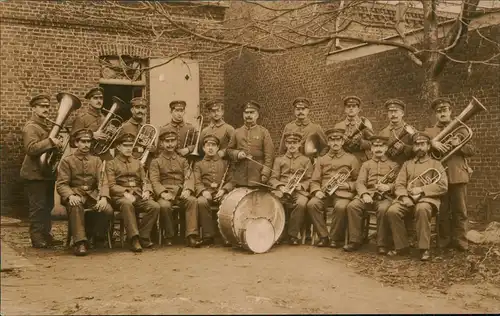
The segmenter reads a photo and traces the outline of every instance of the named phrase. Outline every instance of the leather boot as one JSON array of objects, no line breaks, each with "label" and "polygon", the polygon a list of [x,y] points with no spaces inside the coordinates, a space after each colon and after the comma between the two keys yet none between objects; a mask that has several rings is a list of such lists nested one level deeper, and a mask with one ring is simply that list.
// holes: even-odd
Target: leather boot
[{"label": "leather boot", "polygon": [[153,246],[153,242],[150,242],[152,241],[146,238],[140,238],[140,244],[142,248],[146,248],[147,249],[152,247]]},{"label": "leather boot", "polygon": [[318,247],[327,247],[329,243],[329,238],[327,237],[322,237],[316,245]]},{"label": "leather boot", "polygon": [[83,256],[87,255],[87,250],[86,243],[83,241],[76,243],[75,247],[74,248],[74,254],[77,256]]},{"label": "leather boot", "polygon": [[214,243],[214,238],[212,237],[206,237],[204,238],[203,238],[200,244],[200,245],[204,246],[213,245]]},{"label": "leather boot", "polygon": [[130,249],[134,252],[142,252],[142,248],[140,243],[139,238],[138,236],[135,236],[131,239],[130,244]]},{"label": "leather boot", "polygon": [[347,252],[351,252],[359,249],[361,245],[358,243],[350,243],[346,245],[343,248],[343,250]]},{"label": "leather boot", "polygon": [[190,247],[197,248],[201,246],[201,241],[198,240],[195,235],[189,235],[187,238],[187,246]]}]

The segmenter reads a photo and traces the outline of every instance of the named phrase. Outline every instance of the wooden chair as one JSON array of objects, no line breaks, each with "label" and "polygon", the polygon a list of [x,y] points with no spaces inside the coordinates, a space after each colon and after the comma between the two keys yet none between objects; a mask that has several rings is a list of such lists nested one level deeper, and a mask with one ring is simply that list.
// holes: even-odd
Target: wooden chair
[{"label": "wooden chair", "polygon": [[[124,248],[125,238],[125,233],[124,220],[122,215],[121,212],[114,212],[113,220],[111,221],[110,226],[110,230],[108,230],[114,232],[115,228],[115,225],[118,224],[119,228],[119,238],[121,247]],[[136,213],[136,218],[138,222],[141,220],[145,213]],[[160,216],[158,216],[156,224],[156,228],[159,232],[160,230]],[[160,237],[158,242],[159,246],[161,246],[162,240]],[[109,239],[111,240],[111,236]]]},{"label": "wooden chair", "polygon": [[[432,239],[434,239],[435,246],[436,250],[440,248],[439,239],[440,241],[439,220],[439,210],[433,212],[431,216],[431,246],[432,244]],[[411,238],[415,239],[416,237],[416,223],[414,215],[412,214],[411,216],[407,216],[405,219],[405,223],[407,231],[409,238]]]},{"label": "wooden chair", "polygon": [[[72,244],[72,233],[71,228],[70,217],[68,213],[67,231],[66,242],[66,247],[69,248]],[[112,235],[112,231],[108,229],[107,233],[106,234],[108,245],[109,248],[112,249],[112,241],[111,239]],[[94,209],[90,208],[84,210],[85,215],[88,212],[96,212]],[[114,221],[112,220],[109,222],[111,223]]]}]

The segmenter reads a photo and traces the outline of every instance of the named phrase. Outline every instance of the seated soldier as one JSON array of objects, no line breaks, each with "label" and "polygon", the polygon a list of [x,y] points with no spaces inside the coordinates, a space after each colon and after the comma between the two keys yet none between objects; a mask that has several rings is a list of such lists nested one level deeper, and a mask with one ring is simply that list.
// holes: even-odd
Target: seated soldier
[{"label": "seated soldier", "polygon": [[[123,218],[128,240],[131,246],[131,250],[135,252],[141,252],[143,248],[149,248],[153,245],[150,239],[151,231],[157,220],[159,214],[160,206],[155,201],[151,199],[152,191],[151,185],[139,160],[132,157],[133,144],[135,139],[135,135],[128,133],[123,133],[116,138],[115,143],[115,147],[117,152],[115,158],[106,164],[106,173],[112,202],[121,213]],[[138,226],[136,212],[145,213]]]},{"label": "seated soldier", "polygon": [[350,202],[347,207],[347,211],[349,232],[349,243],[343,247],[345,251],[350,251],[357,250],[362,244],[363,240],[362,225],[364,212],[368,210],[375,210],[377,213],[377,244],[379,253],[384,254],[387,252],[388,240],[390,236],[390,232],[385,214],[391,203],[392,199],[391,197],[394,187],[393,183],[399,170],[398,164],[390,160],[386,156],[388,137],[380,136],[374,136],[370,137],[371,145],[372,158],[362,164],[359,173],[356,184],[357,197]]},{"label": "seated soldier", "polygon": [[285,155],[276,158],[273,165],[273,171],[269,182],[271,186],[275,188],[273,192],[282,202],[287,212],[289,211],[287,232],[289,243],[295,245],[299,245],[299,234],[304,221],[308,197],[309,182],[312,174],[312,168],[310,159],[300,153],[299,150],[302,140],[302,134],[297,132],[286,132],[283,137],[286,150]]},{"label": "seated soldier", "polygon": [[[62,202],[68,211],[70,229],[75,246],[74,251],[75,255],[80,256],[86,255],[88,246],[87,235],[103,240],[107,230],[113,211],[112,207],[108,204],[109,194],[107,179],[103,171],[103,163],[100,158],[90,154],[90,147],[94,133],[89,129],[82,128],[74,132],[70,141],[70,146],[77,149],[74,153],[67,156],[61,160],[58,168],[56,187]],[[96,212],[88,212],[85,215],[85,209],[92,209]]]},{"label": "seated soldier", "polygon": [[215,228],[210,207],[212,205],[216,205],[220,202],[224,195],[231,191],[233,187],[231,180],[231,173],[229,169],[229,162],[221,158],[218,154],[220,141],[215,135],[209,134],[203,137],[203,151],[205,154],[203,160],[195,163],[194,168],[195,194],[196,192],[198,207],[198,215],[200,219],[203,232],[203,236],[202,245],[209,245],[214,243]]},{"label": "seated soldier", "polygon": [[201,243],[198,237],[198,219],[196,199],[192,194],[194,190],[194,184],[192,171],[187,160],[179,155],[176,151],[178,139],[177,132],[171,128],[165,127],[160,130],[159,139],[160,154],[151,163],[149,173],[152,185],[160,207],[160,219],[163,223],[165,230],[166,238],[165,245],[172,245],[172,239],[174,236],[173,205],[178,205],[185,213],[187,242],[189,247],[199,247]]},{"label": "seated soldier", "polygon": [[[415,214],[418,245],[420,252],[421,260],[426,261],[430,259],[431,218],[433,212],[437,212],[439,208],[441,196],[447,192],[448,184],[447,178],[444,167],[439,161],[432,158],[429,154],[431,137],[428,135],[417,131],[412,137],[414,149],[416,156],[412,159],[405,162],[402,167],[397,177],[395,184],[395,194],[397,198],[387,211],[387,215],[394,242],[395,250],[389,252],[388,255],[400,255],[408,253],[409,245],[407,233],[404,218],[409,215]],[[428,178],[434,178],[434,181],[429,181]]]}]

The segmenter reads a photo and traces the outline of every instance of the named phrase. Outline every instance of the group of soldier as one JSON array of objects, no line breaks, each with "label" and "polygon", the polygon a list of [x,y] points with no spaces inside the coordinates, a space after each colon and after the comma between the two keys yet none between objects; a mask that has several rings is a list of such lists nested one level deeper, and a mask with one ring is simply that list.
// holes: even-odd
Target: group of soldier
[{"label": "group of soldier", "polygon": [[[287,214],[287,226],[279,241],[298,246],[304,228],[312,226],[319,239],[316,245],[354,251],[363,245],[363,219],[368,211],[377,212],[377,253],[391,256],[408,254],[409,246],[406,218],[414,215],[420,258],[427,261],[430,257],[431,218],[439,211],[439,224],[441,228],[441,245],[466,250],[466,186],[471,172],[465,158],[475,153],[472,145],[466,144],[443,164],[429,155],[431,150],[446,152],[450,145],[434,141],[433,137],[451,122],[452,101],[440,97],[430,104],[438,122],[434,126],[411,135],[401,132],[408,127],[404,120],[406,105],[402,100],[392,99],[385,101],[389,124],[378,133],[374,133],[370,121],[359,115],[363,103],[357,96],[343,98],[345,118],[326,131],[309,119],[311,100],[302,97],[294,100],[292,105],[296,119],[286,125],[281,137],[277,158],[269,131],[257,123],[261,105],[253,100],[243,106],[243,125],[235,129],[224,121],[224,103],[216,99],[205,104],[210,122],[200,133],[201,160],[193,161],[188,159],[195,146],[185,141],[189,133],[195,133],[195,127],[184,120],[186,101],[170,101],[171,122],[160,128],[156,145],[149,146],[150,158],[144,166],[133,154],[133,145],[140,128],[146,122],[149,105],[145,98],[131,99],[131,118],[123,124],[120,133],[113,143],[114,156],[107,152],[98,156],[92,155],[90,149],[92,142],[107,137],[97,130],[104,118],[101,112],[104,90],[94,87],[86,95],[89,105],[85,113],[76,117],[72,127],[70,144],[76,151],[60,160],[56,179],[43,175],[37,164],[37,158],[48,149],[60,146],[60,140],[49,136],[51,125],[46,122],[50,101],[50,96],[38,95],[29,102],[34,114],[22,130],[26,156],[21,169],[21,177],[26,180],[31,224],[30,235],[33,247],[44,248],[57,243],[51,235],[50,211],[52,207],[54,185],[68,211],[69,223],[76,256],[88,253],[90,235],[96,245],[103,241],[114,211],[121,213],[131,250],[137,252],[152,246],[151,234],[159,215],[160,235],[165,245],[171,245],[175,233],[174,206],[185,213],[187,245],[193,247],[213,244],[216,230],[211,209],[236,187],[259,187],[267,190],[282,201]],[[438,180],[429,184],[419,182],[419,175],[430,167],[442,173]],[[330,180],[343,170],[349,170],[336,189],[331,193],[327,190]],[[307,141],[314,134],[316,155],[306,155]],[[325,213],[328,205],[332,207],[331,226],[328,230]],[[290,193],[289,179],[301,174]]]}]

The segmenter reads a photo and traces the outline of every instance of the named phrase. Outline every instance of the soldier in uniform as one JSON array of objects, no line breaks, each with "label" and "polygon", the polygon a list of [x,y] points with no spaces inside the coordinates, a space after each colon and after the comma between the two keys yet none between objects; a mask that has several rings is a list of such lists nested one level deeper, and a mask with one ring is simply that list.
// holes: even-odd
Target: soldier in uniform
[{"label": "soldier in uniform", "polygon": [[176,132],[177,138],[177,152],[180,156],[185,157],[189,155],[193,151],[195,147],[194,140],[192,144],[190,143],[186,143],[186,139],[190,134],[188,141],[191,139],[195,139],[196,130],[194,126],[188,122],[184,121],[185,110],[186,106],[186,102],[181,100],[177,100],[170,102],[169,106],[171,111],[171,120],[172,121],[161,127],[163,129],[167,128]]},{"label": "soldier in uniform", "polygon": [[[210,119],[209,125],[202,130],[200,137],[201,141],[207,135],[213,135],[217,137],[220,142],[218,155],[223,158],[226,157],[225,152],[231,138],[235,131],[234,127],[228,124],[224,120],[224,103],[220,100],[211,100],[204,105],[209,113]],[[200,146],[199,151],[203,152],[204,143],[200,142]]]},{"label": "soldier in uniform", "polygon": [[[446,160],[443,164],[447,168],[448,184],[448,192],[442,199],[443,204],[440,210],[440,232],[442,239],[440,242],[442,247],[452,246],[461,251],[468,250],[468,242],[465,236],[467,231],[467,225],[468,219],[467,215],[466,190],[472,171],[467,162],[466,157],[470,157],[474,155],[476,149],[469,142],[463,146]],[[432,137],[434,137],[451,122],[451,100],[444,98],[438,98],[430,104],[436,115],[437,122],[435,126],[424,130]],[[449,144],[444,144],[437,141],[432,141],[431,146],[436,150],[443,152],[451,149]],[[451,139],[451,144],[454,148],[459,143],[458,139]]]},{"label": "soldier in uniform", "polygon": [[187,160],[179,155],[176,151],[178,139],[178,133],[170,127],[161,128],[159,137],[161,152],[151,163],[149,173],[154,192],[157,197],[157,201],[160,206],[160,219],[163,223],[166,233],[166,245],[172,245],[172,238],[174,237],[173,214],[173,205],[179,205],[182,211],[185,211],[186,227],[186,234],[188,246],[193,247],[197,247],[201,244],[198,238],[198,215],[197,211],[196,198],[192,195],[194,191],[194,183],[192,171]]},{"label": "soldier in uniform", "polygon": [[397,162],[400,166],[407,160],[413,156],[411,135],[403,130],[406,128],[413,128],[407,125],[403,119],[405,112],[406,105],[403,101],[396,99],[388,99],[384,105],[386,106],[389,123],[380,133],[381,135],[389,138],[388,145],[393,144],[386,154],[391,160]]},{"label": "soldier in uniform", "polygon": [[[447,178],[442,165],[439,161],[431,158],[429,154],[430,146],[430,136],[424,133],[418,132],[413,135],[415,157],[407,161],[403,164],[395,182],[395,191],[396,199],[389,208],[386,213],[393,238],[395,249],[387,253],[392,256],[407,254],[409,250],[409,243],[404,218],[414,212],[416,221],[416,227],[418,243],[418,247],[420,251],[421,260],[425,261],[430,259],[431,218],[433,213],[439,209],[441,196],[446,193],[448,185]],[[442,174],[439,181],[425,185],[419,179],[413,181],[430,168],[434,168]],[[433,172],[427,176],[436,176]]]},{"label": "soldier in uniform", "polygon": [[[105,169],[108,181],[111,198],[115,208],[121,212],[132,251],[137,252],[141,252],[143,248],[149,248],[153,245],[150,239],[151,231],[157,220],[160,209],[159,204],[151,199],[152,191],[151,185],[139,160],[132,157],[132,151],[135,135],[127,133],[123,133],[117,137],[115,141],[116,149],[118,152],[113,160],[107,162]],[[145,213],[138,226],[136,212]]]},{"label": "soldier in uniform", "polygon": [[388,245],[390,241],[390,232],[386,216],[386,212],[390,205],[392,200],[391,196],[394,189],[394,181],[399,171],[399,167],[397,163],[387,158],[386,153],[387,149],[388,137],[374,135],[370,138],[371,146],[372,158],[362,164],[355,184],[357,195],[347,206],[347,213],[349,230],[349,243],[343,247],[345,251],[352,251],[356,250],[361,246],[363,241],[362,224],[364,212],[368,210],[375,210],[377,214],[377,245],[379,254],[386,254]]},{"label": "soldier in uniform", "polygon": [[[373,135],[372,126],[371,122],[367,118],[361,117],[359,115],[361,104],[361,99],[355,96],[348,96],[343,99],[346,116],[345,120],[337,123],[334,127],[345,130],[346,137],[344,143],[344,150],[352,154],[361,162],[367,161],[370,147],[370,143],[368,139]],[[360,128],[363,124],[367,128]]]},{"label": "soldier in uniform", "polygon": [[194,165],[195,193],[197,197],[198,212],[203,232],[203,236],[202,245],[209,245],[214,243],[215,229],[210,206],[219,204],[225,194],[231,191],[233,186],[231,176],[229,162],[223,159],[218,155],[219,149],[219,138],[212,134],[206,134],[202,140],[203,146],[203,150],[205,154],[203,159]]},{"label": "soldier in uniform", "polygon": [[[72,148],[76,147],[77,149],[74,153],[62,159],[59,165],[56,184],[57,190],[61,197],[63,203],[68,210],[69,221],[73,239],[75,246],[74,253],[78,256],[82,256],[87,254],[87,235],[89,235],[103,238],[109,225],[109,221],[113,214],[113,208],[108,204],[109,194],[109,190],[106,177],[104,173],[102,161],[97,157],[90,155],[90,149],[93,133],[90,129],[83,128],[74,132],[70,144]],[[85,216],[91,216],[95,218],[92,221],[93,227],[86,223]],[[89,212],[85,213],[85,209],[93,208],[96,212]]]},{"label": "soldier in uniform", "polygon": [[[77,130],[86,129],[90,129],[93,133],[93,139],[98,140],[106,140],[106,134],[102,132],[97,131],[101,125],[105,118],[101,111],[103,104],[103,89],[99,87],[96,87],[89,90],[85,96],[85,97],[89,102],[90,106],[89,106],[84,114],[76,116],[72,127],[71,134],[74,134]],[[99,156],[103,160],[110,160],[113,158],[110,152],[106,150],[106,152]]]},{"label": "soldier in uniform", "polygon": [[[312,220],[314,227],[320,238],[317,246],[322,247],[329,246],[333,248],[340,247],[345,235],[346,213],[346,208],[354,196],[355,192],[355,181],[357,177],[360,165],[356,157],[343,150],[345,129],[334,128],[326,131],[330,151],[325,155],[319,158],[315,165],[310,184],[310,192],[312,197],[307,204],[307,210]],[[327,196],[324,190],[330,179],[342,170],[347,170],[347,168],[351,171],[346,181],[339,186],[332,196]],[[333,210],[330,234],[330,239],[328,236],[328,232],[324,214],[326,203],[330,204],[333,203]]]},{"label": "soldier in uniform", "polygon": [[245,106],[243,111],[244,125],[236,130],[227,147],[226,153],[234,163],[233,180],[236,186],[256,186],[255,182],[260,182],[265,184],[269,179],[272,167],[274,156],[274,146],[268,130],[262,126],[257,124],[257,120],[259,117],[260,104],[254,101],[249,101]]},{"label": "soldier in uniform", "polygon": [[328,147],[326,137],[321,126],[312,122],[309,117],[311,102],[308,98],[300,97],[293,101],[294,112],[296,119],[285,126],[280,143],[279,150],[280,155],[284,154],[286,150],[285,138],[284,135],[290,132],[297,132],[302,134],[303,136],[301,145],[299,149],[302,154],[304,154],[304,142],[307,137],[313,134],[317,134],[320,140],[318,151],[318,155],[322,156],[328,152]]},{"label": "soldier in uniform", "polygon": [[[310,159],[299,152],[303,136],[297,132],[290,131],[285,133],[283,137],[287,149],[286,154],[275,159],[273,166],[273,171],[269,183],[275,190],[273,193],[281,200],[286,210],[289,214],[288,227],[287,232],[283,233],[288,235],[289,244],[298,245],[299,241],[298,237],[304,221],[308,199],[308,190],[313,168]],[[294,190],[291,195],[287,193],[287,184],[294,175],[298,178],[302,177],[299,182],[295,182]]]},{"label": "soldier in uniform", "polygon": [[37,95],[31,99],[30,104],[32,111],[32,117],[28,121],[23,128],[23,143],[26,154],[21,167],[20,175],[25,181],[25,188],[29,204],[30,229],[29,230],[31,242],[34,248],[45,248],[51,245],[63,244],[59,241],[54,240],[51,234],[51,211],[54,205],[54,192],[55,180],[54,176],[48,176],[43,173],[39,164],[39,159],[42,154],[54,148],[62,148],[62,142],[57,138],[49,137],[49,133],[52,128],[51,123],[49,126],[46,119],[50,105],[50,97],[46,95]]}]

